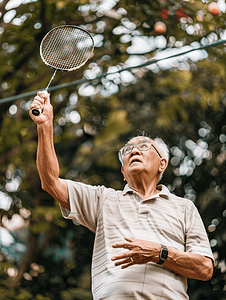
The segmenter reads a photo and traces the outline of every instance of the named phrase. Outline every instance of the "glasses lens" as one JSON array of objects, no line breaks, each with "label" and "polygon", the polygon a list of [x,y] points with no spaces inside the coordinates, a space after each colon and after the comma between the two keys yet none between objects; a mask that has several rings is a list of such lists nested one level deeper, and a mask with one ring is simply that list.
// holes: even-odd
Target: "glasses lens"
[{"label": "glasses lens", "polygon": [[133,146],[125,146],[122,150],[122,155],[124,155],[129,154],[132,150]]},{"label": "glasses lens", "polygon": [[152,144],[149,142],[143,142],[139,143],[135,145],[128,145],[123,147],[120,151],[122,156],[124,156],[132,152],[134,146],[138,148],[141,151],[145,151],[151,149]]},{"label": "glasses lens", "polygon": [[151,143],[147,142],[143,142],[138,144],[137,143],[137,148],[141,151],[145,151],[150,149],[151,147]]}]

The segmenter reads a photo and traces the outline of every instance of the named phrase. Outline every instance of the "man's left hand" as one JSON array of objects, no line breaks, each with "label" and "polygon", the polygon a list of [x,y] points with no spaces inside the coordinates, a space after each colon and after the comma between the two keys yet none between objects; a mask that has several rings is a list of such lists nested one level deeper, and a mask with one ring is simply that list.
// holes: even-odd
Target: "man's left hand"
[{"label": "man's left hand", "polygon": [[159,260],[159,254],[161,249],[161,245],[157,243],[151,241],[147,241],[133,238],[126,238],[125,236],[125,240],[129,243],[116,243],[111,246],[114,248],[122,248],[130,250],[119,255],[112,257],[112,260],[115,261],[115,266],[121,265],[122,270],[123,269],[135,264],[144,264],[151,261],[157,263]]}]

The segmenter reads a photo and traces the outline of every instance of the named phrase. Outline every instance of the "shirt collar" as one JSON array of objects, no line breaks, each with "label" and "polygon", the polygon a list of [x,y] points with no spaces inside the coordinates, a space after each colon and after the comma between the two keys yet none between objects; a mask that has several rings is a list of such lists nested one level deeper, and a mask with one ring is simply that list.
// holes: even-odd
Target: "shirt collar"
[{"label": "shirt collar", "polygon": [[[150,198],[162,197],[168,199],[170,198],[170,192],[166,186],[162,185],[158,185],[157,188],[157,190],[161,191],[158,194],[154,195],[151,197]],[[123,191],[123,195],[126,195],[128,193],[133,193],[137,194],[136,191],[129,187],[128,183],[127,183],[124,188]]]}]

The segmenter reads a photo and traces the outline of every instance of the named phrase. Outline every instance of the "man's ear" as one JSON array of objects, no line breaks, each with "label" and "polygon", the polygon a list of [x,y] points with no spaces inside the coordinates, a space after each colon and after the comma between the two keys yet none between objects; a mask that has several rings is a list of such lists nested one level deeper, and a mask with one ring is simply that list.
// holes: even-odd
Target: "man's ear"
[{"label": "man's ear", "polygon": [[160,173],[164,172],[167,167],[168,163],[166,159],[164,158],[162,158],[160,162],[159,171]]},{"label": "man's ear", "polygon": [[122,165],[121,167],[121,172],[123,175],[124,177],[124,169]]},{"label": "man's ear", "polygon": [[121,173],[122,173],[124,177],[124,181],[126,181],[125,177],[124,170],[123,166],[121,166]]}]

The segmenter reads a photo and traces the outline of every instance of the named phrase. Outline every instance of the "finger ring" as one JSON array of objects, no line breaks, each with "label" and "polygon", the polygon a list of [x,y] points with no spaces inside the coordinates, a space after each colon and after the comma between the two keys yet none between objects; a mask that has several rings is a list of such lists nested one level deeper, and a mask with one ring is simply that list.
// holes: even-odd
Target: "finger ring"
[{"label": "finger ring", "polygon": [[133,263],[133,259],[134,258],[130,257],[131,263]]}]

